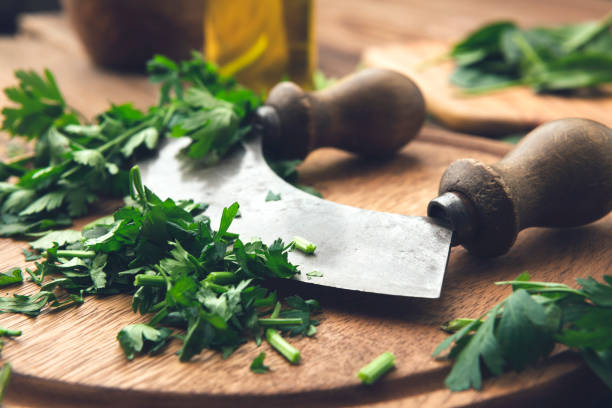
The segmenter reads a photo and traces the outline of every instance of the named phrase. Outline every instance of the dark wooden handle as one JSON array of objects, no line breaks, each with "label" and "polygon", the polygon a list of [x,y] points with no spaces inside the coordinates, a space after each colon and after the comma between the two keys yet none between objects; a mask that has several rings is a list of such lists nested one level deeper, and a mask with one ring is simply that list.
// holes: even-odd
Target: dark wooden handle
[{"label": "dark wooden handle", "polygon": [[392,154],[415,137],[422,125],[425,117],[425,107],[423,98],[417,86],[407,77],[394,71],[379,69],[365,69],[344,79],[327,89],[314,92],[305,92],[295,84],[290,82],[281,83],[272,89],[264,106],[258,110],[255,121],[263,130],[265,148],[276,156],[287,158],[303,158],[311,151],[320,147],[335,147],[361,155],[378,157]]},{"label": "dark wooden handle", "polygon": [[540,126],[528,134],[511,153],[494,165],[487,165],[475,160],[465,159],[452,163],[442,177],[439,190],[441,196],[429,203],[428,212],[430,216],[446,219],[456,231],[456,243],[461,244],[473,254],[485,257],[500,255],[508,251],[514,242],[519,231],[532,226],[551,227],[571,227],[590,223],[608,214],[612,209],[612,129],[591,120],[570,118],[550,122]]}]

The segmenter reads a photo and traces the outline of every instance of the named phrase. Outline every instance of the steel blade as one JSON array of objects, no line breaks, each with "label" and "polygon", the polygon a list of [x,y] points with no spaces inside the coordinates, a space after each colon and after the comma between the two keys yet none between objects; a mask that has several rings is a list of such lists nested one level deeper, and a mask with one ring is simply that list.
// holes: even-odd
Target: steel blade
[{"label": "steel blade", "polygon": [[[263,157],[260,138],[256,137],[246,142],[218,164],[211,167],[197,166],[179,152],[191,141],[185,138],[169,140],[161,148],[157,156],[140,164],[144,183],[162,198],[191,199],[208,203],[210,207],[206,213],[211,218],[213,228],[218,226],[223,207],[239,201],[241,217],[234,220],[230,231],[241,234],[241,239],[260,238],[268,244],[278,237],[289,243],[295,236],[301,236],[315,243],[317,247],[315,255],[305,255],[298,251],[290,252],[289,259],[303,272],[296,279],[309,283],[360,291],[402,296],[433,298],[439,297],[449,254],[452,231],[429,218],[371,211],[334,203],[308,194],[288,184],[271,170]],[[269,191],[282,194],[279,201],[264,201]],[[324,276],[308,279],[306,272],[319,271]]]}]

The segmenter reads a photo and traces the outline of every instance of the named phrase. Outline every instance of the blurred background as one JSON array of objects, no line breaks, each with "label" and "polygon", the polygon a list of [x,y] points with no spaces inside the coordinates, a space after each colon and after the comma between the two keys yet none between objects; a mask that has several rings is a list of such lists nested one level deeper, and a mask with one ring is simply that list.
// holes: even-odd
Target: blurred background
[{"label": "blurred background", "polygon": [[[420,1],[414,0],[340,0],[315,2],[307,0],[257,2],[249,0],[226,2],[207,2],[203,0],[148,1],[138,0],[3,0],[0,4],[0,52],[4,52],[0,72],[9,84],[12,69],[49,67],[60,81],[79,72],[81,80],[88,81],[89,92],[99,92],[100,106],[94,100],[91,113],[104,109],[106,101],[133,100],[137,106],[146,106],[153,96],[154,90],[136,79],[131,84],[137,91],[127,92],[113,86],[114,73],[144,73],[146,61],[158,52],[174,59],[188,58],[192,50],[203,51],[207,58],[222,65],[224,74],[236,74],[241,83],[263,92],[282,79],[289,79],[311,88],[315,79],[344,76],[363,66],[382,66],[399,70],[414,78],[424,93],[429,108],[430,120],[457,131],[488,136],[505,137],[509,140],[545,121],[566,116],[589,116],[610,125],[608,112],[612,105],[609,97],[598,95],[596,105],[593,99],[540,96],[526,90],[515,90],[482,98],[461,98],[447,84],[452,67],[443,65],[423,72],[413,69],[418,63],[447,53],[450,46],[484,24],[500,20],[511,20],[521,27],[549,26],[603,19],[612,9],[612,3],[606,0],[505,1],[473,0],[459,2],[451,0]],[[139,92],[147,93],[149,101],[142,101]],[[82,96],[67,94],[77,102]],[[98,78],[105,78],[105,85],[98,85]]]}]

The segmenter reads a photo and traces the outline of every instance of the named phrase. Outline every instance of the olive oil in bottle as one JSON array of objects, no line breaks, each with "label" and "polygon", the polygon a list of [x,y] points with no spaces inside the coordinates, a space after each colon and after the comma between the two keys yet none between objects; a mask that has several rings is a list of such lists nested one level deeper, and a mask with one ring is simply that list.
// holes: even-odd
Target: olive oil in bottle
[{"label": "olive oil in bottle", "polygon": [[223,74],[235,75],[241,83],[259,92],[266,91],[283,79],[288,79],[307,88],[312,86],[312,78],[316,63],[316,50],[314,38],[314,0],[206,0],[204,15],[205,57],[218,64]]}]

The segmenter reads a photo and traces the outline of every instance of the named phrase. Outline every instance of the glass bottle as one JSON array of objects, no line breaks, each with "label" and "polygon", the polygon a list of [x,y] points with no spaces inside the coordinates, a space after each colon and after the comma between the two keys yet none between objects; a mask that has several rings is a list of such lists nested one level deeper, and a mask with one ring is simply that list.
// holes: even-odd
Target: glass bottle
[{"label": "glass bottle", "polygon": [[308,88],[312,86],[312,78],[316,64],[316,48],[314,36],[314,0],[206,0],[204,11],[204,52],[207,59],[218,64],[223,74],[235,75],[239,82],[259,92],[266,91],[285,78]]}]

